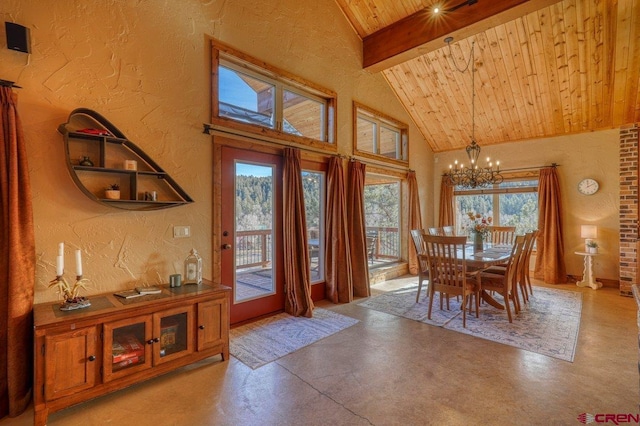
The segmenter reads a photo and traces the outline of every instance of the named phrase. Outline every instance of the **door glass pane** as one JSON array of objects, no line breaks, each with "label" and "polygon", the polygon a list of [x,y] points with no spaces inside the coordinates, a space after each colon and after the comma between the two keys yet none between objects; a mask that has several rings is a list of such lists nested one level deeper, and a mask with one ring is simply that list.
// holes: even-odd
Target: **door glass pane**
[{"label": "door glass pane", "polygon": [[234,120],[266,127],[273,128],[275,122],[274,115],[275,85],[230,68],[219,66],[219,115]]},{"label": "door glass pane", "polygon": [[111,369],[113,373],[130,367],[145,363],[145,322],[128,325],[124,327],[120,327],[113,330],[112,343],[112,364]]},{"label": "door glass pane", "polygon": [[273,236],[274,186],[274,171],[273,166],[236,162],[235,169],[235,254],[235,272],[234,301],[238,302],[254,299],[275,293],[275,286],[272,271],[273,248],[274,240]]},{"label": "door glass pane", "polygon": [[369,268],[400,260],[400,209],[401,205],[400,192],[400,182],[394,178],[379,175],[367,174],[365,182],[364,194],[365,208],[365,218],[367,238],[367,249],[369,260]]},{"label": "door glass pane", "polygon": [[283,90],[283,131],[288,133],[306,137],[322,141],[325,139],[323,134],[325,111],[324,103],[318,101],[287,90]]},{"label": "door glass pane", "polygon": [[160,325],[161,329],[160,336],[160,357],[166,356],[183,351],[187,350],[187,340],[188,336],[187,323],[187,313],[182,313],[174,315],[161,318]]},{"label": "door glass pane", "polygon": [[303,192],[304,196],[306,219],[307,228],[308,248],[310,261],[311,283],[322,282],[324,278],[324,174],[323,172],[302,171]]}]

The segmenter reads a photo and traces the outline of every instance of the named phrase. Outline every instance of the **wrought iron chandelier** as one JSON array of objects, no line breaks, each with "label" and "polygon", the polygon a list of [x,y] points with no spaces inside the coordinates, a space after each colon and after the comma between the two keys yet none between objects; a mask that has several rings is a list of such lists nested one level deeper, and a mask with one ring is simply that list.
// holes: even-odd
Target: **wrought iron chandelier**
[{"label": "wrought iron chandelier", "polygon": [[[469,161],[468,167],[456,160],[454,164],[449,166],[449,171],[444,174],[450,185],[466,188],[476,188],[489,186],[503,182],[503,177],[500,173],[500,161],[496,162],[495,170],[489,157],[486,159],[487,165],[482,167],[478,164],[478,160],[481,150],[475,139],[475,78],[474,47],[475,43],[473,41],[469,61],[464,69],[460,69],[454,60],[454,64],[459,72],[465,72],[471,64],[472,84],[472,126],[471,143],[466,147],[466,151]],[[450,42],[454,39],[448,36],[445,40],[449,46],[450,52],[452,59]]]}]

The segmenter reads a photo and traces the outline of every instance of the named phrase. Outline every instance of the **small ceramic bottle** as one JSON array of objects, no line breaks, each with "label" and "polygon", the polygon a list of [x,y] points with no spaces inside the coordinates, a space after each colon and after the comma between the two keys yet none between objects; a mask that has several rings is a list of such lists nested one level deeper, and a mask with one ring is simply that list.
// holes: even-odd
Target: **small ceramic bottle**
[{"label": "small ceramic bottle", "polygon": [[184,262],[184,284],[202,284],[202,259],[198,254],[195,248],[191,250],[189,255]]}]

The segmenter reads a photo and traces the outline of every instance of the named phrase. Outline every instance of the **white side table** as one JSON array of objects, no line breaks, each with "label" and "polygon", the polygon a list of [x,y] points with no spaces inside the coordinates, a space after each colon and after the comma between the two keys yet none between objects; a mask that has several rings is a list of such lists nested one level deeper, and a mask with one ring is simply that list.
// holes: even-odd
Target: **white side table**
[{"label": "white side table", "polygon": [[593,267],[592,258],[598,255],[598,253],[592,253],[576,251],[575,254],[579,255],[584,256],[584,266],[583,277],[582,281],[575,282],[578,287],[590,287],[595,290],[602,287],[602,283],[596,281],[594,277],[593,271]]}]

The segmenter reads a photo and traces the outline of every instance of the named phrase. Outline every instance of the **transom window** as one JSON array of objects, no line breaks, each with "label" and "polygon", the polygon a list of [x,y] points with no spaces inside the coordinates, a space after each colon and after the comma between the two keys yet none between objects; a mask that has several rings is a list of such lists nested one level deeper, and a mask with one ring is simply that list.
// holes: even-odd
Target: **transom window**
[{"label": "transom window", "polygon": [[306,82],[301,79],[244,55],[216,41],[214,45],[213,86],[213,106],[212,123],[227,128],[236,129],[309,145],[320,142],[322,146],[329,146],[335,151],[335,109],[336,97],[334,93]]},{"label": "transom window", "polygon": [[382,158],[386,160],[393,160],[398,162],[407,163],[408,159],[407,147],[408,145],[408,134],[406,125],[356,103],[354,103],[355,128],[354,145],[354,151],[359,154],[365,156]]},{"label": "transom window", "polygon": [[522,179],[507,180],[491,188],[468,190],[455,189],[454,193],[456,212],[456,234],[463,235],[465,223],[468,212],[478,213],[492,218],[494,226],[515,226],[517,235],[536,230],[538,226],[538,179],[526,178]]}]

